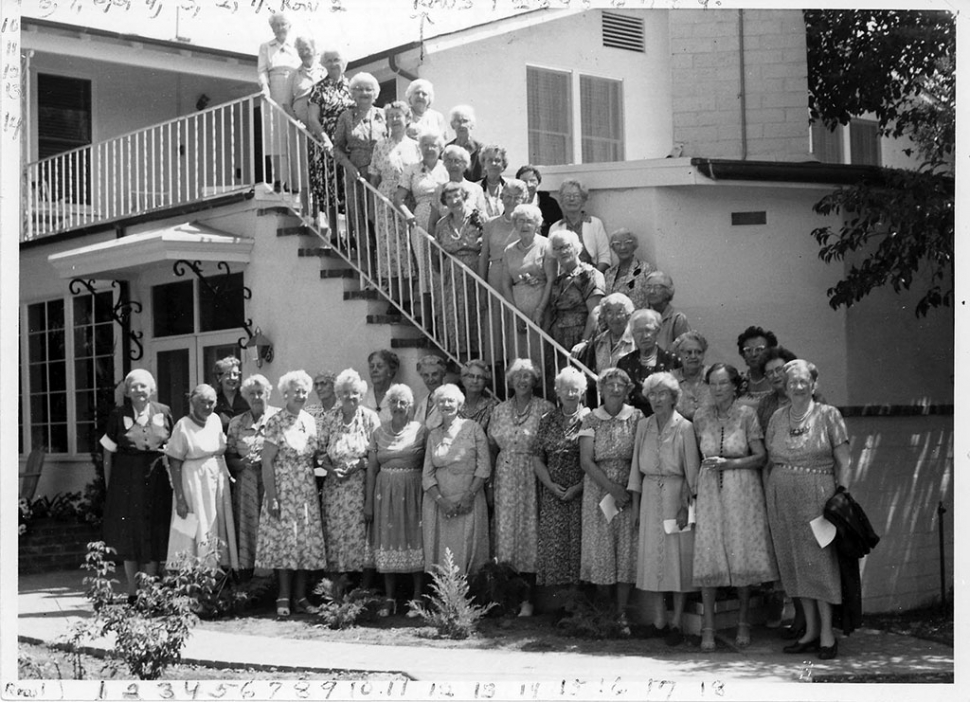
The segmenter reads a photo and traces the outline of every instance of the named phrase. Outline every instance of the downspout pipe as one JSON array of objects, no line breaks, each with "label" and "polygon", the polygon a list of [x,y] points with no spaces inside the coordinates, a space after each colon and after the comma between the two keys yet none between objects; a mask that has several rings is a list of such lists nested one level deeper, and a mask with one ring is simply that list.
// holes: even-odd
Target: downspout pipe
[{"label": "downspout pipe", "polygon": [[864,180],[874,185],[883,183],[884,173],[880,167],[864,165],[848,165],[813,162],[747,161],[727,159],[716,159],[693,157],[689,162],[703,176],[716,181],[756,181],[845,185],[854,184]]},{"label": "downspout pipe", "polygon": [[746,161],[748,148],[747,139],[746,102],[746,95],[744,29],[744,10],[739,8],[738,15],[739,70],[739,92],[741,152],[740,159]]},{"label": "downspout pipe", "polygon": [[388,65],[391,71],[397,75],[411,81],[418,79],[418,76],[409,72],[402,68],[397,63],[397,54],[393,54],[388,57]]}]

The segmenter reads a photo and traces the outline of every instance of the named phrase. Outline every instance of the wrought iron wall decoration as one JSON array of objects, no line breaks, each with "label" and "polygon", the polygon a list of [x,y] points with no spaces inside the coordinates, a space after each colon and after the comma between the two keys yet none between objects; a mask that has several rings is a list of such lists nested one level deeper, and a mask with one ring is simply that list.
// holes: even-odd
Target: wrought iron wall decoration
[{"label": "wrought iron wall decoration", "polygon": [[[211,280],[204,275],[201,262],[197,260],[191,262],[180,258],[173,263],[173,270],[176,276],[182,277],[189,271],[195,274],[199,281],[212,296],[215,305],[223,311],[231,312],[231,307],[224,301],[229,295],[241,292],[243,300],[250,300],[252,296],[252,290],[246,286],[237,286],[229,283],[230,268],[227,262],[220,261],[215,265],[224,272],[218,275],[224,275],[227,282],[223,284],[213,284]],[[238,344],[240,348],[245,349],[256,335],[252,319],[243,317],[236,319],[235,324],[243,329],[248,337],[240,337]]]},{"label": "wrought iron wall decoration", "polygon": [[[124,364],[126,374],[130,368],[130,361],[138,361],[142,359],[144,351],[141,341],[144,335],[142,331],[135,331],[131,329],[131,315],[141,313],[143,309],[142,303],[130,299],[128,285],[125,281],[111,280],[111,287],[119,291],[112,309],[112,319],[121,326]],[[77,296],[85,293],[95,295],[100,291],[96,288],[94,279],[73,278],[69,283],[69,290],[73,296]]]}]

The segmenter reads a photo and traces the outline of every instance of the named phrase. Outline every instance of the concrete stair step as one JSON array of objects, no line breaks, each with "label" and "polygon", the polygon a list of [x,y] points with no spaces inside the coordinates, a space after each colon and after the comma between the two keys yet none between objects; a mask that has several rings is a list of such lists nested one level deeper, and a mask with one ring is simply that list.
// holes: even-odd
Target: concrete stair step
[{"label": "concrete stair step", "polygon": [[358,274],[352,268],[332,268],[328,269],[324,269],[320,271],[320,279],[333,279],[337,278],[350,279],[356,278]]},{"label": "concrete stair step", "polygon": [[343,298],[345,300],[380,300],[384,298],[375,290],[356,290],[344,291]]},{"label": "concrete stair step", "polygon": [[391,338],[391,349],[405,349],[409,348],[428,349],[435,348],[435,345],[426,337],[422,335],[412,338]]}]

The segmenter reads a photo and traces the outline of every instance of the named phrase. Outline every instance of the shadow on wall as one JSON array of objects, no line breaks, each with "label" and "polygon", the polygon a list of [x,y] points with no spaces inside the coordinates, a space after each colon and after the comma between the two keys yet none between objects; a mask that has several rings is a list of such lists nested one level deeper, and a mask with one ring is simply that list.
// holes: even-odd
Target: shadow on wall
[{"label": "shadow on wall", "polygon": [[876,548],[862,563],[864,610],[874,612],[912,608],[940,600],[941,589],[938,506],[941,500],[944,506],[945,589],[948,594],[953,581],[954,528],[953,524],[953,414],[924,416],[847,417],[854,472],[848,488],[864,508],[881,540]]}]

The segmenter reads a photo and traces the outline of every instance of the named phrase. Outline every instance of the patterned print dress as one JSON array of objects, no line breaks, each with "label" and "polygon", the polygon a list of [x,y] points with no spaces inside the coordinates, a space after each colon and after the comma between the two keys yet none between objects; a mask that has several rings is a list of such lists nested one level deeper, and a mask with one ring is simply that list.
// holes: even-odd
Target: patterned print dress
[{"label": "patterned print dress", "polygon": [[589,313],[586,301],[592,296],[604,294],[605,285],[602,273],[589,264],[580,262],[571,272],[561,272],[553,284],[550,300],[552,315],[550,333],[553,338],[568,350],[584,339],[583,335]]},{"label": "patterned print dress", "polygon": [[[599,505],[607,493],[588,474],[585,478],[583,498],[583,523],[580,579],[599,585],[636,582],[638,533],[634,525],[635,516],[631,509],[623,509],[608,523]],[[593,460],[609,479],[625,488],[628,483],[637,424],[643,417],[642,413],[627,404],[614,418],[601,407],[595,409],[584,418],[579,434],[581,440],[593,440]]]},{"label": "patterned print dress", "polygon": [[[708,587],[754,585],[779,579],[770,537],[760,470],[715,470],[701,469],[697,485],[695,551],[693,567],[695,586]],[[723,417],[714,406],[699,409],[692,421],[703,457],[719,456],[736,458],[750,455],[749,442],[763,438],[754,410],[735,402]]]},{"label": "patterned print dress", "polygon": [[249,570],[254,567],[257,545],[259,520],[264,491],[261,462],[261,454],[265,438],[267,421],[278,412],[280,408],[267,406],[258,420],[254,420],[251,410],[233,418],[228,425],[226,457],[238,456],[242,461],[241,471],[232,475],[234,482],[232,492],[233,511],[237,532],[237,540],[240,568]]},{"label": "patterned print dress", "polygon": [[[578,497],[564,503],[541,484],[539,488],[539,511],[537,553],[537,585],[573,585],[579,582],[582,541],[582,498]],[[567,489],[583,481],[584,477],[579,458],[579,431],[582,421],[590,412],[589,408],[580,407],[576,415],[567,419],[559,408],[549,412],[540,420],[536,440],[536,453],[546,466],[551,480]]]},{"label": "patterned print dress", "polygon": [[[409,233],[407,227],[397,222],[393,209],[385,203],[380,203],[375,206],[377,263],[380,277],[384,279],[395,277],[412,277],[412,267],[410,263],[410,250]],[[373,154],[370,171],[381,176],[378,191],[392,201],[401,181],[402,175],[408,166],[420,162],[421,155],[417,142],[407,137],[396,143],[390,136],[377,143]]]},{"label": "patterned print dress", "polygon": [[277,447],[273,468],[280,514],[278,519],[271,515],[265,500],[260,514],[255,563],[256,567],[298,570],[314,570],[326,568],[326,556],[321,517],[314,476],[313,455],[320,448],[315,420],[304,410],[295,415],[284,409],[275,414],[266,421],[264,441]]},{"label": "patterned print dress", "polygon": [[[319,119],[324,133],[333,141],[336,131],[337,121],[341,113],[354,104],[348,81],[343,75],[336,82],[328,76],[314,86],[310,94],[309,101],[319,107]],[[335,169],[333,159],[325,154],[322,149],[314,148],[311,156],[310,171],[311,185],[321,211],[327,211],[337,206],[337,201],[342,198],[342,169]]]},{"label": "patterned print dress", "polygon": [[412,421],[396,434],[387,421],[373,432],[369,449],[376,454],[379,468],[374,489],[374,520],[373,543],[375,565],[378,573],[402,573],[419,572],[424,569],[422,518],[423,493],[421,483],[427,430],[420,422]]},{"label": "patterned print dress", "polygon": [[[478,327],[479,322],[478,307],[477,280],[471,275],[463,272],[458,266],[452,266],[445,257],[439,271],[439,299],[441,303],[436,308],[444,311],[440,322],[445,328],[448,350],[459,355],[469,352],[471,347],[476,346],[480,338]],[[472,210],[466,213],[460,225],[456,227],[450,215],[443,216],[436,224],[435,238],[444,251],[476,272],[481,248],[483,220],[479,210]],[[438,266],[437,255],[433,262]]]},{"label": "patterned print dress", "polygon": [[550,402],[533,396],[524,415],[517,414],[514,398],[501,403],[494,410],[489,427],[489,440],[499,448],[493,473],[494,503],[494,552],[498,562],[508,562],[520,573],[536,573],[538,513],[536,481],[533,464],[535,457],[537,432],[541,418],[555,408]]},{"label": "patterned print dress", "polygon": [[[358,572],[373,565],[373,555],[367,535],[367,529],[363,514],[365,483],[365,470],[358,470],[342,480],[331,470],[323,481],[323,527],[327,550],[327,570],[334,572]],[[349,424],[344,421],[341,408],[337,407],[325,415],[320,427],[320,441],[334,466],[355,464],[366,457],[372,434],[381,424],[377,414],[369,409],[359,406]]]}]

